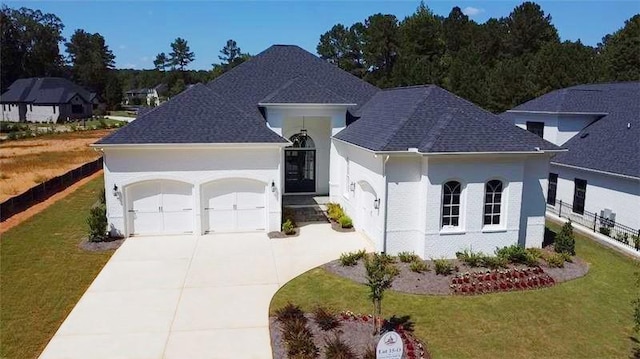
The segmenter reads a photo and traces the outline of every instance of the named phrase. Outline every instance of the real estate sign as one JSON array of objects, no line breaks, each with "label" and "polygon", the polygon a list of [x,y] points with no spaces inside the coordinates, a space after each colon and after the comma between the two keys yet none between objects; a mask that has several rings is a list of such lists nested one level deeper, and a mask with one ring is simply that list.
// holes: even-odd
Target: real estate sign
[{"label": "real estate sign", "polygon": [[403,352],[403,343],[401,338],[395,331],[391,331],[384,334],[380,339],[377,345],[376,352],[376,359],[401,359]]}]

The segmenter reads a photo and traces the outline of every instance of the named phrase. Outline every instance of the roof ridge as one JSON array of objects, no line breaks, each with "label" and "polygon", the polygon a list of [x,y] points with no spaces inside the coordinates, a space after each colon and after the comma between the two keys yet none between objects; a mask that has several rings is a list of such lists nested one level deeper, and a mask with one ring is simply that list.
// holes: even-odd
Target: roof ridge
[{"label": "roof ridge", "polygon": [[401,120],[402,124],[399,126],[397,128],[387,140],[382,148],[386,148],[390,143],[392,138],[394,138],[398,131],[405,127],[417,110],[419,106],[425,103],[430,96],[432,92],[433,87],[427,87],[427,91],[420,101],[417,101],[410,111],[405,119]]}]

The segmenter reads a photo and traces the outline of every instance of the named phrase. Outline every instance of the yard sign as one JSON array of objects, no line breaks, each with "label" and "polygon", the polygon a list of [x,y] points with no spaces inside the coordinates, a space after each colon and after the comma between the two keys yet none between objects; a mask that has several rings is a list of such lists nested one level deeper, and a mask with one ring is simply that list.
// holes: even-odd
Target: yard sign
[{"label": "yard sign", "polygon": [[377,345],[376,352],[376,359],[401,359],[403,352],[403,342],[400,336],[394,331],[391,331],[384,334],[379,341]]}]

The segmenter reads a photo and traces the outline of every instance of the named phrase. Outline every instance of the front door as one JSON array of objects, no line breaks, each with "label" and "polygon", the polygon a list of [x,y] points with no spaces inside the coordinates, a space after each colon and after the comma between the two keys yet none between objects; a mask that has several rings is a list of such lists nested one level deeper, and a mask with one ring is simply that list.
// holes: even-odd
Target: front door
[{"label": "front door", "polygon": [[285,150],[285,193],[302,193],[306,192],[311,193],[316,192],[316,153],[314,141],[305,133],[300,133],[295,135],[291,136],[290,141],[294,144]]}]

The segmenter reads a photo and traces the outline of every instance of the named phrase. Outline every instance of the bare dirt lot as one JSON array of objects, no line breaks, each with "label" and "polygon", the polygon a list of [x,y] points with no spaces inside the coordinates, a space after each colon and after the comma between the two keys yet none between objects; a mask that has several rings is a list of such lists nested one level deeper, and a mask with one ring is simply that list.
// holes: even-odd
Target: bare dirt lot
[{"label": "bare dirt lot", "polygon": [[60,175],[85,163],[97,159],[101,154],[88,146],[113,131],[113,129],[102,130],[83,131],[55,134],[35,138],[4,142],[0,144],[0,201],[3,201],[53,177]]}]

